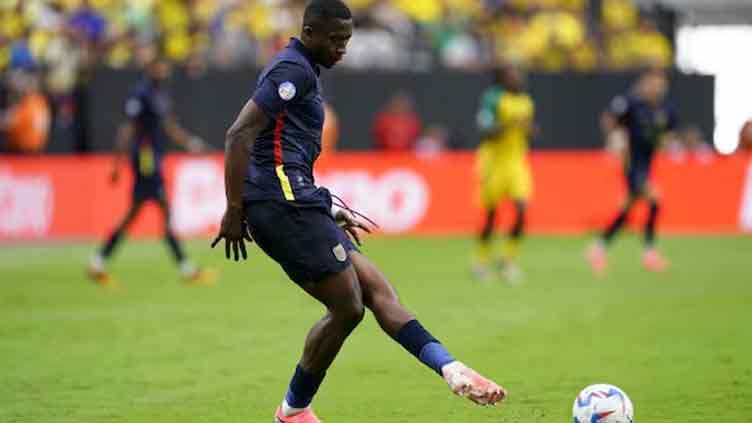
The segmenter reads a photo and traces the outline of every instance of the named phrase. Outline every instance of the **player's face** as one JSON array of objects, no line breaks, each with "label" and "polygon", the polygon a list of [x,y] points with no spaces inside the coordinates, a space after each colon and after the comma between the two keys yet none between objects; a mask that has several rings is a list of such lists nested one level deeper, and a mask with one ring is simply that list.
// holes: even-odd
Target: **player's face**
[{"label": "player's face", "polygon": [[644,76],[642,82],[644,95],[646,96],[649,101],[655,102],[659,101],[665,97],[668,87],[668,82],[665,76],[657,71]]},{"label": "player's face", "polygon": [[171,67],[168,61],[163,60],[159,60],[151,65],[151,69],[150,72],[153,79],[161,82],[166,80],[170,78],[171,72]]},{"label": "player's face", "polygon": [[523,91],[526,83],[525,77],[521,70],[515,68],[511,68],[506,71],[506,83],[509,89],[516,91]]},{"label": "player's face", "polygon": [[335,19],[324,29],[316,32],[314,36],[316,47],[316,62],[327,68],[333,67],[336,63],[340,61],[346,53],[347,46],[352,36],[352,31],[353,25],[351,19]]}]

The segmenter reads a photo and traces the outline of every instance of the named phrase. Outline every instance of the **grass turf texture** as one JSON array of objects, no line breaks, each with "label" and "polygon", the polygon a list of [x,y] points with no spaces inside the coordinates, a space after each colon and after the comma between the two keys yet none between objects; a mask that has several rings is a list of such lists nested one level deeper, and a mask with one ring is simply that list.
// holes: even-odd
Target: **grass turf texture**
[{"label": "grass turf texture", "polygon": [[[666,422],[749,421],[752,411],[752,339],[749,328],[752,317],[751,238],[668,238],[661,245],[673,264],[669,273],[655,276],[640,270],[638,240],[627,237],[614,245],[610,275],[601,281],[591,277],[581,258],[586,239],[532,237],[524,247],[522,264],[527,273],[526,285],[514,288],[500,283],[481,284],[470,278],[468,270],[470,239],[374,239],[364,250],[390,276],[406,303],[422,321],[459,358],[508,387],[511,397],[503,407],[483,409],[451,395],[442,381],[382,334],[370,314],[348,341],[320,391],[314,407],[326,422],[571,422],[571,404],[578,390],[594,382],[614,383],[629,392],[636,406],[636,422]],[[1,248],[0,258],[0,422],[269,422],[284,392],[308,329],[323,309],[297,289],[272,262],[255,249],[247,263],[224,263],[220,251],[208,250],[206,241],[189,243],[189,250],[197,261],[216,267],[221,276],[216,287],[185,287],[180,285],[163,243],[126,243],[111,268],[122,287],[110,292],[85,281],[83,268],[92,246],[77,244]]]}]

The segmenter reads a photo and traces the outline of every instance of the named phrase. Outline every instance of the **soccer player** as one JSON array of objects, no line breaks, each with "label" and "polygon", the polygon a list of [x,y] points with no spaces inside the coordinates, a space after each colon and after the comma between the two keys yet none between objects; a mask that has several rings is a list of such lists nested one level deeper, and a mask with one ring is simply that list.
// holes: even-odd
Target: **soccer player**
[{"label": "soccer player", "polygon": [[508,236],[496,261],[504,277],[511,282],[521,281],[522,273],[516,263],[520,242],[524,232],[526,207],[532,190],[532,178],[527,156],[529,140],[534,130],[534,116],[535,108],[533,99],[526,91],[526,79],[521,70],[512,66],[500,66],[495,71],[495,84],[488,88],[482,96],[480,110],[476,119],[483,139],[476,155],[481,187],[480,192],[482,205],[485,210],[485,223],[480,234],[477,255],[472,269],[479,278],[487,279],[490,275],[491,266],[493,259],[492,238],[498,205],[505,200],[511,201],[514,206],[515,218]]},{"label": "soccer player", "polygon": [[128,119],[119,128],[116,135],[116,144],[117,150],[112,175],[112,182],[116,183],[119,179],[121,164],[127,155],[135,178],[133,187],[131,205],[123,220],[109,237],[103,246],[91,257],[89,265],[89,275],[97,283],[104,286],[111,286],[114,282],[106,269],[106,261],[110,259],[129,225],[147,201],[154,201],[159,207],[162,213],[165,231],[165,240],[179,267],[179,272],[186,282],[195,283],[207,283],[212,281],[212,274],[200,269],[187,258],[181,245],[170,227],[170,212],[165,193],[162,171],[162,161],[166,146],[165,135],[171,139],[175,144],[192,152],[198,152],[206,149],[205,143],[198,137],[191,134],[181,127],[172,112],[170,99],[164,85],[171,72],[170,63],[163,58],[157,57],[146,65],[144,75],[131,92],[125,104],[125,113]]},{"label": "soccer player", "polygon": [[489,405],[499,402],[507,395],[504,390],[455,359],[437,339],[432,336],[400,302],[394,289],[377,267],[355,246],[346,232],[359,244],[359,230],[370,232],[371,226],[347,208],[335,207],[328,189],[314,185],[313,168],[321,147],[320,140],[324,115],[319,77],[320,67],[331,68],[344,56],[353,26],[351,12],[342,0],[311,0],[306,7],[300,38],[293,38],[260,74],[255,91],[226,133],[225,176],[227,206],[219,233],[212,246],[224,239],[225,253],[228,258],[246,258],[246,241],[254,240],[263,251],[280,265],[293,282],[327,308],[324,317],[314,325],[306,337],[302,356],[294,372],[284,399],[274,415],[277,423],[319,423],[310,405],[329,368],[346,339],[362,320],[366,308],[371,310],[382,329],[409,352],[443,378],[454,392],[478,404]]},{"label": "soccer player", "polygon": [[616,234],[624,226],[629,212],[638,199],[644,199],[649,207],[649,215],[644,227],[644,248],[642,259],[644,267],[649,270],[659,272],[664,271],[668,264],[667,260],[658,253],[655,247],[655,229],[660,207],[657,191],[650,182],[650,174],[655,153],[664,139],[671,138],[676,126],[676,117],[675,112],[666,99],[668,81],[664,70],[652,68],[641,75],[632,93],[615,97],[603,117],[604,130],[609,138],[615,132],[621,131],[627,138],[628,144],[624,159],[625,163],[624,167],[628,193],[625,203],[617,215],[600,236],[587,250],[586,256],[595,274],[603,274],[607,268],[607,259],[606,250]]}]

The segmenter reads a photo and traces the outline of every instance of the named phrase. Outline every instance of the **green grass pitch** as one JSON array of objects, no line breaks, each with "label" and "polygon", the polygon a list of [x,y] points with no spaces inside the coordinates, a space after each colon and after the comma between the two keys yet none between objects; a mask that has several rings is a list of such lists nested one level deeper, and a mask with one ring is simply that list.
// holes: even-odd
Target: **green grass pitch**
[{"label": "green grass pitch", "polygon": [[[601,281],[591,277],[582,259],[585,238],[533,237],[524,246],[522,264],[528,275],[525,286],[511,287],[501,283],[480,284],[469,277],[470,238],[382,238],[370,240],[364,250],[386,273],[421,320],[457,357],[503,384],[511,392],[508,402],[497,408],[479,408],[450,394],[443,381],[382,334],[370,315],[349,339],[313,404],[326,423],[571,422],[571,404],[578,390],[596,381],[615,384],[628,391],[636,406],[636,423],[751,422],[752,410],[752,238],[735,237],[676,237],[663,240],[661,246],[673,265],[666,275],[647,274],[639,265],[639,240],[627,236],[614,246],[610,274]],[[323,309],[286,279],[282,271],[256,249],[246,263],[227,263],[203,241],[187,245],[193,258],[220,271],[220,281],[215,287],[186,287],[181,284],[161,242],[126,242],[111,267],[122,289],[106,291],[85,281],[84,266],[93,244],[4,247],[0,249],[0,422],[212,422],[270,422],[301,351],[302,338]]]}]

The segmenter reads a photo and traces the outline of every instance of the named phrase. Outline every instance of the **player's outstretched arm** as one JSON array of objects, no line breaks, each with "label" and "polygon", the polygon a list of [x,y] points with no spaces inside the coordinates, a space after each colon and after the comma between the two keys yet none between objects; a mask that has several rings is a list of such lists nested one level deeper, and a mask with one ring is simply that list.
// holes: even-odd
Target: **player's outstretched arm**
[{"label": "player's outstretched arm", "polygon": [[208,149],[207,143],[199,137],[192,134],[180,125],[180,124],[174,116],[169,116],[164,118],[163,127],[170,138],[175,144],[189,152],[196,153],[202,152]]},{"label": "player's outstretched arm", "polygon": [[219,233],[211,245],[213,249],[224,238],[226,258],[230,259],[230,250],[232,249],[235,262],[239,260],[239,252],[245,260],[247,256],[244,241],[252,241],[245,220],[241,195],[250,157],[250,151],[259,133],[269,124],[270,120],[260,107],[251,99],[245,105],[232,125],[227,132],[225,143],[225,187],[227,202],[227,208],[222,221]]}]

